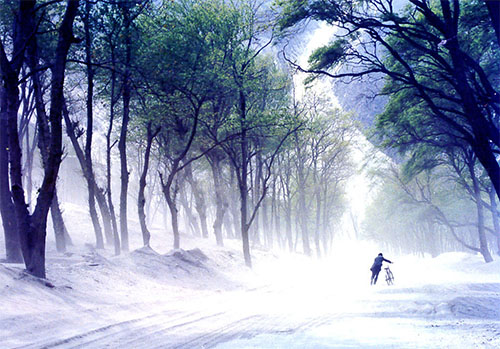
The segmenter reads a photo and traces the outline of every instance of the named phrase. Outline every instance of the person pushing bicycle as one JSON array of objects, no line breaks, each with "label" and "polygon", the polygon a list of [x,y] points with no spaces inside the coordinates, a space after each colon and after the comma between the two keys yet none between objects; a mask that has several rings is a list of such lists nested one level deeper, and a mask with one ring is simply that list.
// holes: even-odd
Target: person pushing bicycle
[{"label": "person pushing bicycle", "polygon": [[389,260],[384,258],[382,253],[379,253],[377,257],[374,259],[374,263],[370,269],[372,272],[371,281],[371,285],[375,285],[378,279],[378,276],[380,272],[384,261],[391,264],[394,263]]}]

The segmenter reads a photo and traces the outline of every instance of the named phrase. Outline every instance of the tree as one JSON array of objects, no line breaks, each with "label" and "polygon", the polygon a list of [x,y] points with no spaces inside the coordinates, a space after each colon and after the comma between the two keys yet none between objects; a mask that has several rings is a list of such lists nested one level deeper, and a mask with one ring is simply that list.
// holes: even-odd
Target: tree
[{"label": "tree", "polygon": [[147,128],[146,147],[144,155],[143,168],[141,174],[139,183],[138,206],[138,212],[139,220],[143,237],[144,246],[150,246],[150,239],[151,235],[147,227],[146,221],[146,217],[144,209],[146,201],[145,194],[146,180],[149,168],[151,150],[153,141],[160,131],[161,130],[159,127],[154,130],[152,128],[152,123],[150,120],[147,124]]},{"label": "tree", "polygon": [[[302,100],[294,102],[293,107],[294,113],[300,117],[304,124],[302,128],[294,135],[290,147],[293,153],[291,157],[292,169],[284,169],[286,175],[282,175],[285,197],[285,202],[290,201],[290,196],[295,194],[297,198],[296,216],[302,237],[303,250],[306,255],[313,255],[313,249],[311,243],[314,243],[316,255],[320,257],[328,252],[331,239],[332,222],[341,217],[345,209],[341,199],[344,194],[340,184],[350,177],[353,171],[350,156],[355,130],[354,125],[349,121],[348,117],[335,108],[329,100],[311,93],[306,93]],[[287,202],[287,216],[291,214],[291,203]],[[289,170],[294,174],[294,183],[291,182]]]},{"label": "tree", "polygon": [[112,141],[113,129],[116,117],[116,106],[121,97],[121,89],[119,85],[119,78],[123,71],[118,58],[121,54],[124,24],[123,26],[123,16],[120,15],[118,6],[112,3],[98,3],[95,8],[98,14],[94,17],[97,32],[101,34],[99,37],[99,44],[94,48],[94,53],[98,52],[102,62],[109,62],[104,69],[97,70],[97,74],[96,79],[102,91],[100,96],[105,102],[109,104],[109,119],[108,128],[106,134],[106,171],[105,200],[107,204],[113,232],[113,238],[115,254],[119,255],[121,251],[120,234],[118,227],[112,195],[112,190],[111,186],[112,178],[112,165],[111,167],[112,150],[118,141]]},{"label": "tree", "polygon": [[121,247],[123,251],[129,251],[128,223],[127,220],[127,201],[129,178],[129,174],[127,162],[127,151],[126,146],[130,111],[131,89],[131,78],[132,48],[132,28],[133,15],[130,10],[135,4],[132,2],[125,1],[118,3],[122,12],[124,21],[125,51],[124,71],[122,77],[122,95],[123,111],[120,135],[118,146],[120,157],[121,190],[120,191],[120,221]]},{"label": "tree", "polygon": [[[391,1],[372,0],[353,5],[347,1],[334,2],[319,0],[315,1],[282,1],[282,27],[289,27],[307,18],[322,20],[339,26],[335,42],[316,51],[310,58],[311,67],[305,71],[337,78],[355,78],[375,73],[385,74],[394,88],[385,91],[389,93],[401,92],[417,96],[421,104],[425,105],[432,115],[430,122],[440,125],[446,125],[450,133],[457,135],[471,147],[486,171],[500,198],[500,168],[496,158],[500,145],[500,131],[498,121],[500,95],[497,90],[498,60],[499,49],[496,44],[490,44],[493,33],[485,7],[475,2],[460,2],[456,0],[445,0],[438,2],[410,0],[411,6],[398,13]],[[330,69],[340,64],[346,64],[351,67],[350,71],[338,73]],[[435,88],[438,81],[441,88]]]},{"label": "tree", "polygon": [[479,179],[473,169],[475,161],[471,153],[458,152],[449,154],[449,158],[445,159],[431,168],[427,168],[410,177],[403,171],[399,171],[395,166],[378,170],[377,175],[383,182],[382,188],[368,210],[368,218],[365,223],[366,230],[371,232],[371,238],[381,239],[405,252],[421,253],[428,252],[433,255],[452,250],[471,250],[482,254],[485,261],[492,261],[488,246],[486,232],[487,227],[483,212],[483,205],[479,188]]},{"label": "tree", "polygon": [[[165,3],[152,9],[160,15],[153,17],[143,17],[142,27],[144,40],[143,49],[148,51],[148,55],[142,56],[148,60],[141,65],[143,75],[152,77],[149,84],[145,87],[145,91],[157,100],[161,106],[158,115],[162,129],[158,137],[160,152],[166,166],[165,173],[161,173],[162,190],[171,214],[174,237],[174,248],[180,248],[178,221],[177,194],[179,189],[176,176],[193,161],[203,156],[204,152],[192,154],[192,147],[199,130],[200,119],[203,115],[205,106],[218,90],[221,78],[225,73],[226,65],[223,57],[218,50],[221,38],[220,28],[227,25],[217,11],[222,4],[218,1],[195,2],[191,1],[181,1],[177,3]],[[151,51],[152,46],[156,49]]]},{"label": "tree", "polygon": [[[240,196],[240,224],[245,262],[247,266],[252,267],[249,240],[249,230],[257,215],[260,205],[265,198],[270,184],[271,170],[278,155],[287,139],[297,131],[301,125],[287,109],[288,102],[289,80],[266,59],[258,59],[257,52],[244,47],[242,52],[238,53],[243,59],[234,63],[234,69],[235,85],[238,92],[237,111],[233,116],[232,131],[237,137],[221,144],[229,159],[235,172]],[[248,193],[252,186],[249,175],[253,160],[257,161],[260,171],[264,171],[260,188],[254,188],[255,204],[251,207]]]},{"label": "tree", "polygon": [[22,1],[18,2],[13,21],[14,32],[11,59],[9,60],[4,43],[0,40],[0,72],[5,91],[4,95],[5,101],[3,113],[7,120],[9,147],[10,180],[15,213],[15,218],[23,255],[27,271],[31,274],[38,277],[45,278],[45,244],[47,215],[53,198],[62,152],[62,129],[61,125],[63,101],[63,88],[67,56],[70,46],[75,40],[72,29],[78,6],[78,1],[69,0],[58,30],[58,41],[51,68],[52,75],[49,122],[51,126],[50,143],[48,147],[47,164],[44,169],[44,176],[33,214],[29,213],[25,200],[22,180],[21,161],[21,151],[19,141],[17,125],[17,115],[19,104],[18,79],[20,70],[24,62],[25,51],[34,37],[36,18],[36,1]]}]

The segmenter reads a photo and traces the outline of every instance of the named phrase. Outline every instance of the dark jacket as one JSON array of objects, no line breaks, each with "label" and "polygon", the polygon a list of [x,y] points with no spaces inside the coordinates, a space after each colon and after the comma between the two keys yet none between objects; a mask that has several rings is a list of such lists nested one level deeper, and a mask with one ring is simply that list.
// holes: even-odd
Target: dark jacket
[{"label": "dark jacket", "polygon": [[370,270],[380,270],[384,261],[388,263],[392,263],[391,261],[386,259],[382,256],[377,256],[375,259],[373,264]]}]

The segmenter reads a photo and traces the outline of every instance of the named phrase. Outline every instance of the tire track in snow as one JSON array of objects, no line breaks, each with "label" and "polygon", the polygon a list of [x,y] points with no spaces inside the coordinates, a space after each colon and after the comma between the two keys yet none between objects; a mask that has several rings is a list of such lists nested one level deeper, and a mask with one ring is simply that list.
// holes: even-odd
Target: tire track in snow
[{"label": "tire track in snow", "polygon": [[[218,328],[215,332],[209,332],[198,335],[186,340],[181,344],[172,346],[177,349],[186,349],[202,347],[205,348],[209,348],[213,347],[217,344],[234,339],[240,338],[243,334],[248,333],[248,330],[259,321],[263,319],[263,315],[252,315],[234,320],[223,326]],[[164,348],[161,344],[158,348]]]},{"label": "tire track in snow", "polygon": [[[47,340],[41,341],[18,347],[15,349],[21,349],[42,348],[46,349],[51,348],[71,348],[92,347],[99,348],[108,343],[115,342],[117,338],[129,335],[132,333],[137,337],[137,333],[146,333],[144,336],[167,329],[171,329],[195,322],[205,318],[221,315],[222,313],[211,314],[201,317],[199,313],[181,313],[177,311],[166,311],[120,322],[104,326],[66,338],[47,343]],[[157,327],[161,327],[160,331]]]}]

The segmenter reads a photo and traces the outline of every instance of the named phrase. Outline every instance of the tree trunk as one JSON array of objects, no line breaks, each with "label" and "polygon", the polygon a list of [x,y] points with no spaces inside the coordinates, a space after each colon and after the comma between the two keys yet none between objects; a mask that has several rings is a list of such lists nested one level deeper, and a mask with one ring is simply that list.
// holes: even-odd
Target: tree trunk
[{"label": "tree trunk", "polygon": [[265,239],[266,243],[266,247],[271,249],[273,246],[273,229],[272,224],[269,224],[268,209],[268,201],[266,197],[262,200],[262,222],[263,232]]},{"label": "tree trunk", "polygon": [[123,10],[125,26],[125,44],[126,52],[125,71],[123,77],[123,93],[122,97],[123,105],[123,115],[119,142],[118,145],[120,155],[121,173],[120,209],[120,220],[121,246],[123,251],[129,251],[129,245],[128,227],[127,216],[127,202],[129,175],[127,163],[126,147],[130,108],[131,90],[130,81],[131,48],[130,26],[131,22],[129,10],[127,3],[122,6]]},{"label": "tree trunk", "polygon": [[240,225],[244,258],[246,266],[252,268],[252,262],[250,253],[249,238],[249,225],[247,224],[248,214],[248,160],[248,143],[246,125],[245,126],[246,118],[246,98],[243,91],[241,89],[239,95],[240,109],[241,135],[240,139],[241,145],[241,169],[234,169],[241,172],[237,176],[239,188],[241,204],[240,213]]},{"label": "tree trunk", "polygon": [[280,207],[279,202],[277,199],[279,196],[279,189],[277,183],[277,179],[275,176],[273,184],[273,190],[271,206],[271,213],[272,217],[270,225],[274,228],[274,236],[276,236],[280,248],[284,250],[284,239],[281,238],[281,227]]},{"label": "tree trunk", "polygon": [[[259,152],[256,156],[255,166],[255,176],[254,180],[250,179],[250,183],[254,183],[251,188],[252,196],[251,204],[253,209],[257,205],[257,201],[258,201],[261,190],[260,183],[261,185],[260,179],[262,175],[262,167],[263,165],[261,159],[261,155]],[[260,240],[261,233],[259,225],[259,211],[255,216],[254,222],[252,226],[253,237],[252,241],[254,246],[257,245],[261,245],[261,238]],[[250,170],[251,175],[254,171]],[[249,161],[250,166],[252,161]]]},{"label": "tree trunk", "polygon": [[322,256],[321,250],[320,235],[324,234],[324,232],[321,232],[320,224],[321,214],[321,205],[322,205],[320,185],[317,174],[317,157],[314,161],[314,175],[313,177],[314,181],[313,186],[314,184],[314,192],[316,200],[316,209],[315,230],[314,237],[315,241],[316,253],[318,258],[321,258]]},{"label": "tree trunk", "polygon": [[115,61],[114,47],[110,39],[112,67],[111,78],[110,117],[108,130],[106,136],[106,187],[107,185],[106,195],[113,232],[113,238],[115,255],[119,255],[121,251],[120,235],[119,234],[114,206],[112,198],[111,177],[111,151],[114,144],[111,144],[111,138],[114,120],[114,107],[118,99],[119,95],[115,97],[116,80]]},{"label": "tree trunk", "polygon": [[330,249],[331,243],[333,240],[333,229],[329,228],[328,209],[329,206],[328,201],[328,192],[326,186],[324,186],[322,191],[323,193],[323,217],[322,222],[323,242],[324,252],[325,256],[329,254],[330,253]]},{"label": "tree trunk", "polygon": [[208,238],[207,218],[206,209],[206,205],[203,191],[200,186],[197,180],[193,177],[192,166],[188,165],[184,170],[186,171],[186,178],[191,187],[194,195],[195,201],[195,207],[199,217],[200,221],[201,230],[203,238]]},{"label": "tree trunk", "polygon": [[38,133],[36,127],[33,136],[33,140],[31,140],[30,125],[30,120],[33,113],[33,109],[30,105],[32,102],[28,96],[31,95],[34,89],[33,84],[31,86],[31,90],[26,93],[27,83],[22,83],[22,90],[23,116],[21,124],[19,128],[22,129],[21,134],[25,141],[25,153],[26,155],[24,171],[26,194],[28,203],[31,207],[32,202],[33,184],[33,164],[35,151],[37,144]]},{"label": "tree trunk", "polygon": [[104,189],[100,188],[94,180],[95,189],[94,190],[95,197],[101,213],[102,222],[103,224],[106,243],[109,246],[114,244],[114,239],[111,222],[111,216],[104,192]]},{"label": "tree trunk", "polygon": [[281,179],[282,194],[283,206],[285,218],[285,234],[288,245],[288,250],[293,253],[294,250],[293,238],[292,231],[292,206],[290,194],[289,181],[290,178],[287,173]]},{"label": "tree trunk", "polygon": [[104,249],[104,242],[101,227],[97,213],[95,200],[96,190],[95,191],[96,186],[93,172],[89,171],[88,163],[85,159],[85,155],[77,139],[74,123],[70,120],[68,111],[66,105],[64,105],[63,114],[66,126],[66,130],[74,149],[88,187],[88,197],[89,211],[96,239],[96,248],[100,249]]},{"label": "tree trunk", "polygon": [[222,224],[223,224],[225,212],[228,206],[227,200],[225,200],[223,188],[221,182],[222,177],[221,162],[223,158],[217,150],[212,150],[214,151],[208,153],[206,157],[211,168],[214,185],[215,196],[216,202],[216,216],[213,225],[214,233],[216,240],[217,246],[223,246]]},{"label": "tree trunk", "polygon": [[86,0],[85,3],[84,29],[85,33],[85,45],[87,76],[87,99],[86,103],[87,111],[87,118],[86,135],[84,153],[85,171],[87,180],[89,196],[89,206],[94,227],[98,227],[99,232],[96,234],[97,248],[104,248],[104,244],[97,215],[95,204],[96,198],[101,211],[101,216],[103,223],[106,241],[109,246],[112,242],[112,236],[109,212],[101,191],[98,187],[93,169],[92,154],[93,128],[93,104],[94,82],[94,69],[92,63],[92,41],[90,24],[91,10],[91,0]]},{"label": "tree trunk", "polygon": [[171,188],[166,188],[166,185],[163,186],[164,190],[164,195],[168,205],[170,211],[171,217],[171,225],[173,230],[174,242],[173,246],[175,250],[180,248],[180,239],[178,223],[178,211],[176,201],[177,191],[178,193],[177,183],[175,183],[175,187],[173,193],[171,193]]},{"label": "tree trunk", "polygon": [[151,122],[149,122],[147,126],[147,142],[145,151],[143,168],[139,182],[138,207],[138,213],[143,239],[144,246],[149,246],[151,234],[147,227],[145,210],[144,209],[146,201],[145,196],[146,180],[149,167],[149,162],[152,144],[154,138],[158,134],[159,130],[158,128],[155,132],[152,132],[151,127]]},{"label": "tree trunk", "polygon": [[[252,263],[251,259],[249,241],[249,227],[246,222],[247,218],[247,206],[248,196],[247,187],[246,183],[241,183],[240,186],[241,205],[240,212],[241,216],[240,218],[242,242],[245,263],[248,267],[252,268]],[[243,176],[246,177],[246,175]]]},{"label": "tree trunk", "polygon": [[37,145],[38,133],[36,128],[33,137],[33,143],[29,144],[30,133],[28,129],[26,135],[27,158],[25,163],[26,179],[26,190],[27,200],[30,205],[33,201],[33,164],[35,156],[35,149]]},{"label": "tree trunk", "polygon": [[[8,247],[7,253],[17,252],[11,248],[15,247],[17,235],[27,269],[31,272],[36,272],[37,276],[45,276],[44,265],[42,269],[33,270],[33,250],[41,246],[35,238],[36,228],[31,225],[31,218],[24,197],[22,182],[21,148],[19,142],[17,119],[19,104],[18,77],[23,62],[24,50],[27,44],[26,38],[33,29],[34,1],[19,2],[19,12],[15,13],[14,24],[13,52],[17,55],[10,61],[8,60],[2,42],[0,53],[0,71],[2,82],[1,92],[2,102],[2,136],[1,143],[8,142],[8,146],[2,145],[2,156],[9,161],[10,168],[2,160],[2,178],[0,182],[2,186],[1,198],[2,202],[2,219],[13,208],[14,214],[3,220],[6,231],[6,243]],[[11,221],[14,217],[17,234],[11,234]],[[9,194],[9,178],[3,171],[9,170],[11,190],[11,196]],[[12,196],[13,206],[9,205]]]},{"label": "tree trunk", "polygon": [[8,143],[7,123],[8,119],[7,110],[7,96],[3,87],[0,84],[0,171],[0,211],[2,219],[5,240],[6,258],[6,262],[13,263],[22,263],[23,259],[21,249],[14,213],[14,205],[12,201],[12,195],[9,186],[9,166]]},{"label": "tree trunk", "polygon": [[[48,167],[49,155],[49,146],[51,137],[47,114],[46,113],[42,89],[42,85],[40,81],[40,76],[38,71],[38,48],[36,40],[32,40],[28,48],[28,54],[27,61],[32,73],[32,79],[35,104],[37,115],[38,145],[42,159],[42,163],[44,168]],[[50,209],[55,237],[57,251],[62,252],[66,251],[66,237],[69,236],[63,219],[61,210],[59,206],[59,201],[57,195],[57,190],[55,190]]]},{"label": "tree trunk", "polygon": [[[180,203],[183,208],[186,217],[185,222],[186,220],[185,228],[190,230],[193,236],[201,237],[200,231],[200,227],[198,223],[198,220],[191,207],[192,205],[188,197],[186,187],[184,184],[183,187],[180,189],[179,198]],[[192,196],[191,199],[192,202]]]},{"label": "tree trunk", "polygon": [[297,163],[297,169],[298,191],[298,201],[299,209],[298,214],[300,227],[302,234],[303,250],[306,255],[309,256],[311,255],[311,251],[309,241],[309,236],[307,224],[308,211],[306,205],[306,183],[304,171],[305,171],[301,148],[296,139],[296,148],[298,160]]},{"label": "tree trunk", "polygon": [[475,160],[468,162],[469,171],[473,182],[473,186],[476,204],[477,209],[478,223],[478,229],[480,248],[480,252],[483,256],[486,263],[492,262],[493,260],[490,253],[488,248],[485,230],[484,221],[484,214],[483,203],[481,197],[481,192],[478,180],[476,176],[474,167],[475,163]]},{"label": "tree trunk", "polygon": [[[228,218],[224,221],[228,232],[228,237],[233,239],[237,239],[241,237],[241,234],[239,221],[240,219],[237,205],[230,205],[228,206],[230,214],[224,215]],[[239,201],[238,186],[236,177],[236,171],[232,165],[230,168],[230,189],[229,193],[230,197],[230,201],[235,203]],[[230,236],[229,232],[233,232]]]},{"label": "tree trunk", "polygon": [[62,213],[60,208],[57,193],[57,189],[54,193],[54,195],[50,209],[54,232],[55,234],[56,248],[58,252],[66,252],[66,238],[68,234],[62,215]]},{"label": "tree trunk", "polygon": [[[0,52],[2,76],[7,95],[7,104],[10,162],[10,172],[12,191],[16,214],[15,215],[27,272],[38,277],[45,278],[45,242],[47,217],[54,193],[62,154],[62,136],[61,117],[63,101],[63,90],[65,70],[68,50],[74,39],[72,29],[74,19],[77,13],[78,1],[68,1],[65,14],[58,31],[58,41],[52,71],[50,107],[50,117],[51,131],[47,165],[44,169],[44,176],[34,212],[30,216],[24,197],[24,190],[22,185],[21,152],[17,128],[18,93],[17,84],[18,69],[7,63],[4,53]],[[34,29],[34,1],[21,1],[20,6],[20,11],[16,25],[17,33],[14,42],[14,52],[17,52],[17,57],[22,57],[21,53],[27,45],[25,38],[29,38]]]},{"label": "tree trunk", "polygon": [[495,191],[493,187],[491,187],[489,191],[488,190],[490,200],[491,208],[492,219],[494,231],[496,237],[497,243],[497,254],[500,255],[500,226],[499,222],[498,209],[495,193]]}]

